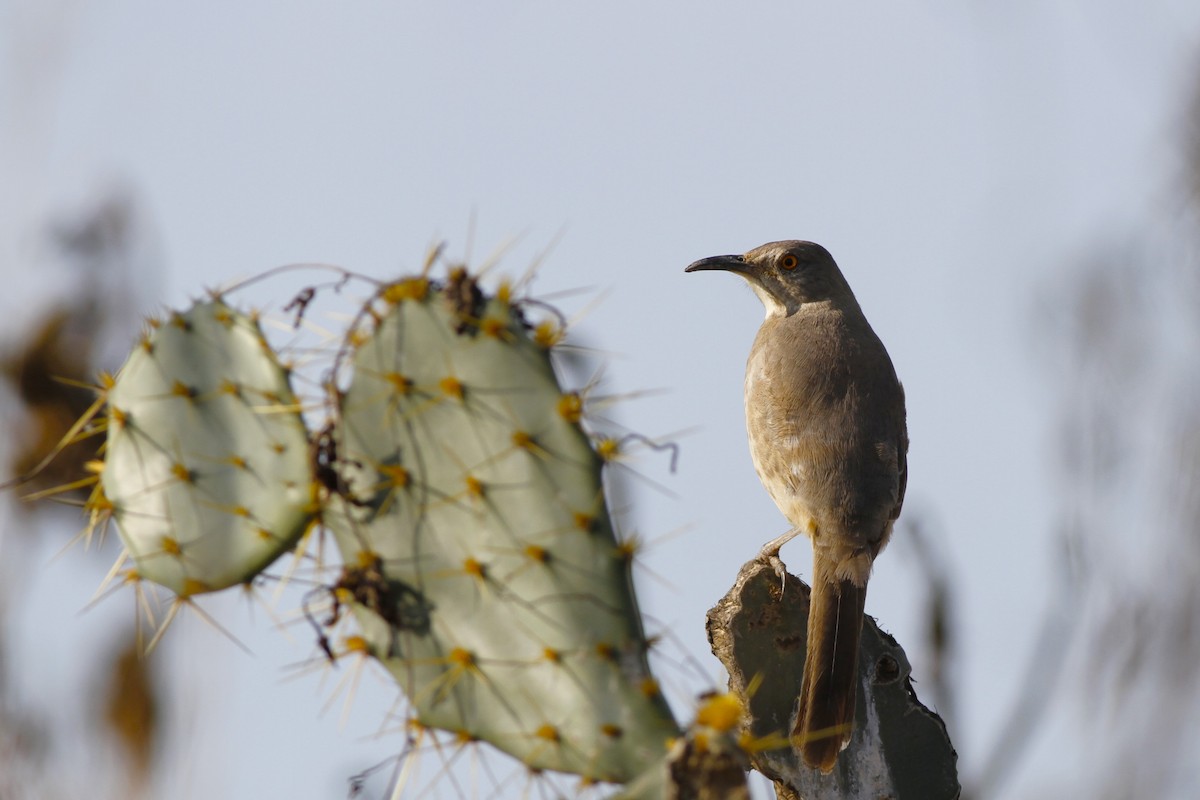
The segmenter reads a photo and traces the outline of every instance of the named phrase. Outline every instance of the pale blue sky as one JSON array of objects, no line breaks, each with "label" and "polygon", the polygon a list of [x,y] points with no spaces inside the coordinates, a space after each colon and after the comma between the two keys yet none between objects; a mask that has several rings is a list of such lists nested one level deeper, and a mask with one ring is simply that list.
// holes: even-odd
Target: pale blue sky
[{"label": "pale blue sky", "polygon": [[[613,354],[606,385],[614,392],[665,389],[621,407],[619,420],[650,437],[687,429],[677,475],[653,457],[638,466],[678,496],[637,490],[635,527],[649,541],[688,528],[647,552],[643,607],[677,634],[717,682],[722,674],[704,645],[704,611],[723,594],[741,563],[787,526],[754,477],[746,449],[741,406],[742,368],[762,311],[753,295],[729,276],[682,274],[690,260],[783,238],[812,238],[831,249],[891,354],[908,393],[911,448],[908,512],[934,522],[962,586],[962,718],[954,736],[964,777],[980,765],[1013,698],[1033,644],[1025,619],[1039,617],[1047,601],[1055,518],[1053,382],[1039,354],[1034,302],[1093,237],[1111,228],[1141,225],[1176,186],[1184,72],[1200,62],[1200,8],[1186,2],[925,3],[865,8],[806,3],[515,4],[39,2],[0,2],[0,171],[0,266],[10,290],[3,304],[14,315],[47,290],[27,269],[36,226],[114,182],[130,187],[148,212],[165,261],[149,301],[179,304],[210,286],[293,261],[324,261],[385,278],[418,265],[429,242],[444,237],[458,256],[473,216],[476,259],[516,234],[523,238],[502,263],[512,275],[562,233],[535,286],[542,293],[589,286],[605,295],[578,328],[589,343]],[[289,646],[228,601],[213,610],[260,654],[252,660],[191,624],[163,653],[206,698],[182,701],[192,717],[185,797],[337,797],[344,777],[399,747],[399,739],[363,745],[383,710],[359,703],[351,728],[339,733],[311,681],[277,686],[280,665],[307,657],[307,640]],[[72,692],[70,670],[56,664],[129,609],[120,599],[76,620],[95,582],[85,554],[74,551],[31,579],[30,591],[55,603],[17,632],[67,628],[52,652],[18,654],[13,678],[41,693]],[[896,542],[878,563],[866,608],[903,643],[918,643],[918,575]],[[1004,796],[1029,797],[1087,765],[1083,753],[1026,762]],[[809,574],[806,544],[783,551],[794,572]]]}]

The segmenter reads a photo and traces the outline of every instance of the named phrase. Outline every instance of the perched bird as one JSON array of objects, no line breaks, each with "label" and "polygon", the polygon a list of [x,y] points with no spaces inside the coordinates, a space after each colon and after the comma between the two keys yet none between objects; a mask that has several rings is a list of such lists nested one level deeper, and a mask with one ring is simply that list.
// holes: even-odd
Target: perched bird
[{"label": "perched bird", "polygon": [[865,318],[849,286],[829,252],[813,242],[789,240],[765,244],[743,255],[716,256],[693,262],[685,271],[726,270],[744,277],[762,301],[767,313],[749,355],[745,380],[745,410],[751,457],[761,482],[793,529],[768,543],[759,554],[784,575],[779,549],[798,533],[811,536],[814,558],[805,666],[792,741],[808,766],[830,773],[851,735],[855,711],[858,651],[867,585],[873,562],[887,542],[904,500],[908,443],[904,394],[886,349]]}]

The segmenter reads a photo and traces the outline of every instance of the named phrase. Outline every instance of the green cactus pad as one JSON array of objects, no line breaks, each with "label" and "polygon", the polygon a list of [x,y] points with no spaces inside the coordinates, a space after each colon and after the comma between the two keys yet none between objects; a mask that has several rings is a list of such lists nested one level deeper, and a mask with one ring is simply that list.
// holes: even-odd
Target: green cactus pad
[{"label": "green cactus pad", "polygon": [[662,756],[677,727],[648,670],[645,639],[630,578],[630,552],[615,539],[602,490],[602,462],[580,424],[581,400],[559,387],[550,359],[553,330],[530,328],[506,296],[486,298],[463,272],[455,272],[444,288],[418,277],[383,289],[367,330],[354,335],[354,377],[341,398],[337,449],[347,489],[325,515],[349,567],[339,585],[342,599],[352,602],[372,653],[385,664],[405,691],[420,724],[456,732],[464,740],[486,740],[535,768],[574,772],[593,780],[625,781]]},{"label": "green cactus pad", "polygon": [[129,357],[108,392],[108,434],[101,483],[122,540],[135,561],[138,576],[161,585],[184,597],[249,581],[297,541],[313,517],[313,493],[307,433],[285,371],[266,342],[256,321],[219,301],[209,301],[155,324]]}]

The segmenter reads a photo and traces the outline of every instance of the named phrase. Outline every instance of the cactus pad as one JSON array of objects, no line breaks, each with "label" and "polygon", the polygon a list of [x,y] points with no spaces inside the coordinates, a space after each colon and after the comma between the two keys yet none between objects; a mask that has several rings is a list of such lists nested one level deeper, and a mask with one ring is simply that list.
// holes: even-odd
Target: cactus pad
[{"label": "cactus pad", "polygon": [[255,320],[214,299],[152,325],[128,359],[108,391],[108,434],[101,483],[122,540],[135,561],[138,576],[159,584],[184,597],[247,582],[296,542],[313,517],[313,493],[307,433],[287,377]]},{"label": "cactus pad", "polygon": [[549,355],[559,336],[553,326],[530,327],[505,292],[487,298],[465,271],[455,270],[445,286],[417,277],[381,289],[364,328],[352,333],[354,377],[339,399],[338,457],[345,486],[325,514],[348,566],[338,586],[339,598],[353,605],[372,653],[386,665],[408,696],[419,724],[456,732],[463,741],[485,740],[536,768],[573,772],[595,780],[624,781],[661,756],[677,727],[648,670],[645,639],[630,579],[630,553],[617,542],[606,508],[601,459],[581,425],[581,398],[560,388]]}]

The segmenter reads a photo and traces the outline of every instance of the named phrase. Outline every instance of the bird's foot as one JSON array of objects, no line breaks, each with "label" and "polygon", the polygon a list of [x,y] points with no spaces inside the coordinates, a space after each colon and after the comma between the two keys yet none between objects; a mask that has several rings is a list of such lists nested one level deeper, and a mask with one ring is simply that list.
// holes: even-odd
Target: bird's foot
[{"label": "bird's foot", "polygon": [[770,566],[779,577],[781,581],[781,594],[786,586],[787,571],[786,566],[779,556],[782,546],[801,533],[793,528],[781,536],[766,543],[759,552],[757,558]]}]

